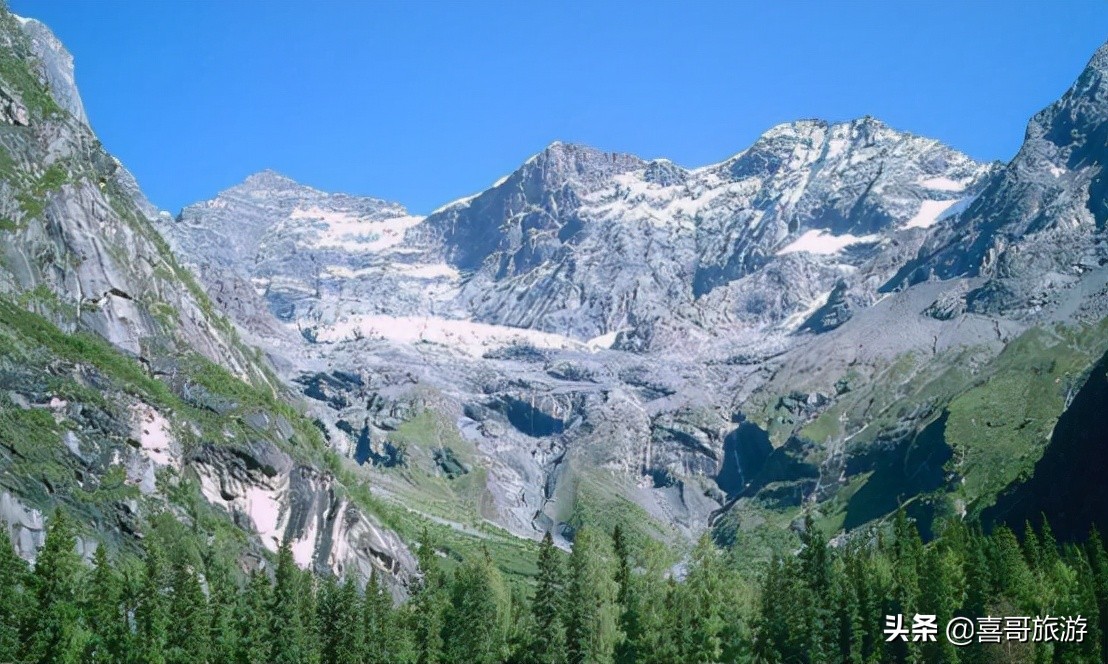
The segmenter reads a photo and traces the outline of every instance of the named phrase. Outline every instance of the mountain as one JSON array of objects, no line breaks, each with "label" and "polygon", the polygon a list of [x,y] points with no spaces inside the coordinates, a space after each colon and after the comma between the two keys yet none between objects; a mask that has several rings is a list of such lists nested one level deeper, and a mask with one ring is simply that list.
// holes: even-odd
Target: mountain
[{"label": "mountain", "polygon": [[[623,331],[645,339],[658,320],[679,319],[698,324],[717,321],[720,314],[749,323],[776,325],[830,291],[845,266],[856,267],[866,254],[903,230],[925,227],[959,201],[974,195],[991,169],[933,141],[898,132],[872,118],[846,123],[802,121],[773,128],[746,150],[720,164],[689,170],[662,159],[648,162],[624,155],[610,155],[584,147],[555,143],[491,189],[430,215],[418,236],[438,240],[444,257],[459,270],[474,272],[459,297],[477,320],[561,333],[581,340]],[[766,303],[764,292],[744,292],[741,280],[756,273],[804,270],[822,270],[818,283],[801,283],[798,299]]]},{"label": "mountain", "polygon": [[[813,500],[836,528],[858,525],[893,510],[901,499],[922,493],[943,510],[980,509],[1022,470],[969,457],[972,492],[953,491],[961,474],[947,464],[955,449],[977,450],[959,410],[983,375],[1023,370],[1004,354],[1036,341],[1037,323],[967,306],[971,294],[986,284],[980,274],[939,275],[893,287],[929,250],[973,218],[1014,166],[981,164],[930,139],[899,132],[870,117],[840,124],[809,120],[774,127],[750,147],[721,163],[695,169],[556,141],[483,192],[448,204],[424,218],[409,215],[399,204],[305,189],[269,172],[258,175],[160,225],[176,252],[202,275],[211,293],[235,282],[251,314],[235,320],[246,333],[282,337],[265,347],[309,400],[334,449],[361,464],[364,475],[388,498],[454,524],[489,521],[528,538],[551,528],[568,538],[584,521],[632,519],[648,535],[679,541],[714,523],[720,532],[733,528],[737,514],[788,513]],[[880,472],[926,439],[934,451],[928,480],[915,483]],[[1079,334],[1078,351],[1049,373],[1068,371],[1096,356],[1095,334]],[[230,276],[210,268],[224,251],[236,252]],[[210,237],[224,227],[251,231]]]},{"label": "mountain", "polygon": [[186,525],[203,546],[231,546],[242,567],[256,566],[289,538],[299,564],[320,570],[386,571],[399,591],[415,564],[403,541],[384,527],[363,501],[354,499],[327,463],[327,451],[318,430],[293,406],[295,400],[257,350],[247,345],[187,269],[182,267],[154,226],[155,214],[130,175],[93,135],[73,84],[72,59],[43,24],[4,12],[0,11],[0,359],[0,516],[11,528],[21,554],[32,558],[43,539],[43,514],[60,504],[81,517],[83,550],[90,552],[99,545],[131,553],[165,514]]},{"label": "mountain", "polygon": [[698,168],[555,142],[483,192],[455,201],[421,219],[380,201],[314,193],[292,200],[255,178],[190,208],[162,229],[185,261],[202,269],[213,260],[205,232],[262,220],[266,229],[230,279],[208,279],[209,291],[231,282],[253,285],[272,327],[300,340],[266,347],[310,400],[335,449],[356,460],[385,496],[452,522],[490,521],[526,537],[552,528],[568,538],[583,521],[630,519],[649,535],[682,540],[712,523],[722,540],[753,523],[779,521],[804,504],[834,530],[856,527],[909,501],[924,525],[937,514],[980,512],[1006,487],[1031,472],[1067,402],[1105,349],[1101,332],[1104,302],[1099,181],[1104,119],[1101,51],[1064,98],[1032,119],[1023,149],[1010,164],[981,164],[932,140],[897,131],[870,117],[839,123],[809,120],[779,125],[727,161]]},{"label": "mountain", "polygon": [[0,518],[13,525],[23,556],[34,556],[47,510],[60,503],[83,518],[82,546],[134,550],[150,529],[185,523],[204,546],[233,550],[241,569],[257,568],[287,539],[299,564],[323,572],[384,573],[399,595],[417,572],[409,545],[428,527],[449,557],[490,549],[504,569],[521,574],[518,553],[548,530],[565,547],[584,523],[682,546],[710,528],[718,541],[773,545],[804,514],[829,533],[847,533],[905,506],[926,534],[937,517],[976,516],[998,522],[1063,468],[1089,441],[1074,433],[1095,417],[1108,345],[1108,269],[1104,255],[1106,119],[1103,47],[1063,98],[1032,118],[1021,152],[1009,164],[987,164],[869,117],[843,122],[805,120],[779,125],[722,163],[695,168],[556,141],[485,190],[420,217],[394,201],[319,191],[267,170],[174,216],[156,211],[128,172],[96,141],[73,84],[72,59],[43,25],[0,15],[0,235],[0,486]]},{"label": "mountain", "polygon": [[1058,306],[1057,295],[1067,293],[1103,265],[1102,231],[1108,218],[1102,172],[1108,139],[1105,119],[1108,115],[1108,49],[1100,48],[1081,75],[1060,100],[1038,113],[1028,124],[1025,141],[1015,158],[954,224],[932,238],[885,288],[898,287],[930,278],[985,277],[987,282],[967,295],[966,306],[976,311],[1029,315]]}]

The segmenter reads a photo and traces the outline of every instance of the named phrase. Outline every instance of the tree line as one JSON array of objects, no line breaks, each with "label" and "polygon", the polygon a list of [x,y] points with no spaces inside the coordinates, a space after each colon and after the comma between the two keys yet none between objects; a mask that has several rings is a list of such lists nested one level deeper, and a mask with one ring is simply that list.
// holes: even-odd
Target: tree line
[{"label": "tree line", "polygon": [[[145,538],[141,565],[121,565],[98,546],[90,568],[78,554],[74,523],[60,510],[50,520],[44,545],[32,568],[16,555],[6,529],[0,528],[0,662],[119,663],[261,663],[562,664],[740,662],[884,663],[889,662],[1099,662],[1108,648],[1108,555],[1095,531],[1084,544],[1059,546],[1045,521],[1038,532],[1027,526],[1022,540],[1003,526],[988,534],[956,520],[925,546],[912,522],[900,512],[891,525],[832,547],[810,520],[805,522],[798,551],[774,558],[752,575],[741,559],[742,545],[723,551],[704,536],[683,563],[675,567],[659,547],[640,542],[633,547],[618,527],[610,534],[586,527],[578,531],[570,555],[556,548],[548,534],[539,548],[537,577],[529,584],[509,584],[487,554],[447,566],[426,533],[416,549],[420,572],[401,605],[374,575],[361,587],[354,578],[320,577],[299,569],[287,544],[279,549],[273,569],[245,574],[216,556],[183,556],[155,533]],[[945,639],[941,629],[951,617],[1082,615],[1088,624],[1082,641],[1041,643],[1007,642],[955,647]],[[887,615],[934,614],[940,631],[935,641],[886,640]]]}]

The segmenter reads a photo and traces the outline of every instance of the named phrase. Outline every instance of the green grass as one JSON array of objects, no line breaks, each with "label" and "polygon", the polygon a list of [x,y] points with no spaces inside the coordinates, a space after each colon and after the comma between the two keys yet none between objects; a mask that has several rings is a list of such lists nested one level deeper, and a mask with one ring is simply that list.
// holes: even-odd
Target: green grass
[{"label": "green grass", "polygon": [[[947,467],[963,479],[953,495],[931,499],[948,502],[957,499],[969,505],[971,513],[987,507],[1001,490],[1013,481],[1029,476],[1042,453],[1069,395],[1080,387],[1089,368],[1108,348],[1108,320],[1094,326],[1035,328],[1018,337],[993,358],[982,348],[964,348],[936,358],[920,358],[911,364],[902,356],[883,369],[877,368],[872,379],[841,398],[835,405],[799,429],[800,435],[819,444],[852,435],[849,449],[863,449],[905,417],[948,412],[944,438],[955,452]],[[826,524],[833,533],[840,516],[833,506],[862,487],[855,478],[824,509],[828,512]]]},{"label": "green grass", "polygon": [[648,541],[659,541],[675,547],[683,541],[682,537],[673,529],[652,516],[642,507],[625,496],[623,491],[632,491],[633,487],[624,479],[608,471],[576,468],[572,463],[564,474],[555,498],[556,512],[554,516],[556,520],[565,522],[576,529],[588,525],[609,533],[619,524],[633,546],[645,546]]},{"label": "green grass", "polygon": [[69,180],[68,172],[63,164],[55,162],[48,168],[34,185],[32,191],[36,196],[41,196],[51,191],[57,190]]},{"label": "green grass", "polygon": [[390,441],[399,446],[407,447],[412,446],[426,450],[441,448],[450,448],[464,464],[471,465],[475,460],[473,445],[462,439],[456,427],[441,413],[425,408],[404,422],[389,434]]},{"label": "green grass", "polygon": [[[848,439],[846,452],[863,451],[883,434],[912,419],[921,426],[947,412],[944,439],[954,452],[945,469],[956,476],[955,482],[925,494],[903,498],[920,511],[941,518],[967,507],[971,517],[990,505],[1004,487],[1031,474],[1069,397],[1082,385],[1088,370],[1108,349],[1108,319],[1097,325],[1032,329],[1009,343],[999,354],[985,346],[954,349],[936,357],[906,354],[878,366],[851,368],[845,377],[852,390],[842,394],[828,410],[804,422],[776,404],[788,386],[773,384],[743,407],[750,419],[766,428],[775,444],[781,444],[792,432],[818,445],[812,462],[820,463],[828,445]],[[804,512],[797,509],[774,510],[746,499],[715,526],[718,540],[762,551],[774,548],[773,527],[788,528],[788,521]],[[848,505],[857,510],[863,488],[868,502],[874,495],[883,500],[904,490],[898,486],[871,486],[878,478],[862,472],[846,482],[830,500],[808,507],[822,531],[832,536],[845,526]],[[829,391],[835,376],[823,376],[819,385],[806,385],[803,389]]]},{"label": "green grass", "polygon": [[51,412],[44,408],[23,409],[3,397],[0,401],[0,445],[10,451],[11,472],[20,472],[20,480],[34,479],[58,487],[72,480],[72,475],[60,457],[62,429],[55,421]]},{"label": "green grass", "polygon": [[0,28],[13,42],[14,48],[0,48],[0,79],[6,84],[5,88],[18,95],[31,114],[40,118],[60,114],[61,110],[45,85],[32,69],[31,49],[27,39],[11,14],[4,8],[0,8]]},{"label": "green grass", "polygon": [[45,209],[47,195],[51,192],[58,190],[64,184],[70,180],[70,176],[66,168],[63,164],[55,162],[36,180],[32,182],[16,195],[24,214],[24,218],[40,218]]},{"label": "green grass", "polygon": [[107,468],[95,490],[88,492],[80,489],[75,492],[75,497],[79,500],[86,501],[99,506],[106,506],[119,501],[139,498],[141,494],[138,488],[126,483],[126,473],[122,466],[115,465]]},{"label": "green grass", "polygon": [[[487,489],[488,471],[482,465],[472,443],[464,440],[454,425],[444,414],[424,408],[404,422],[388,436],[389,442],[402,451],[406,462],[402,466],[374,471],[374,477],[395,499],[420,512],[475,528],[481,528],[487,519],[495,518],[492,498]],[[449,449],[460,462],[468,468],[468,472],[452,478],[445,475],[434,460],[434,453],[440,449]]]},{"label": "green grass", "polygon": [[[732,509],[725,513],[713,527],[713,537],[720,544],[742,555],[733,556],[736,566],[742,573],[755,574],[764,569],[764,565],[774,554],[789,555],[799,547],[799,538],[789,525],[803,514],[798,507],[785,510],[767,509],[753,500],[745,499],[735,504]],[[832,532],[823,527],[823,533]]]},{"label": "green grass", "polygon": [[1096,326],[1030,330],[1010,343],[992,363],[978,384],[962,393],[949,404],[946,438],[956,451],[950,465],[966,479],[962,489],[965,498],[976,508],[986,507],[999,491],[1016,479],[1028,476],[1044,450],[1054,426],[1065,407],[1067,395],[1079,389],[1090,367],[1108,348],[1108,320]]},{"label": "green grass", "polygon": [[7,299],[0,297],[0,332],[6,327],[13,339],[18,338],[32,347],[38,347],[59,358],[70,361],[91,364],[108,376],[119,381],[125,389],[133,394],[149,399],[156,405],[169,405],[178,401],[165,384],[149,376],[137,361],[124,355],[99,336],[87,333],[66,334],[42,316],[29,312]]}]

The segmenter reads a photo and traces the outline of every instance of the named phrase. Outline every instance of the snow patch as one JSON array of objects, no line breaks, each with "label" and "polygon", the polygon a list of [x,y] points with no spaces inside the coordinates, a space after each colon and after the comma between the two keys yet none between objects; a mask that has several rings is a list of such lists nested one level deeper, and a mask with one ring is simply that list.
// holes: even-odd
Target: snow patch
[{"label": "snow patch", "polygon": [[586,346],[589,350],[593,351],[610,349],[614,343],[618,335],[623,330],[616,330],[590,339],[586,342]]},{"label": "snow patch", "polygon": [[880,236],[875,234],[860,236],[856,236],[851,234],[833,235],[821,229],[807,231],[777,252],[778,255],[800,252],[822,255],[829,255],[837,253],[848,246],[856,244],[873,243],[880,240]]},{"label": "snow patch", "polygon": [[353,269],[343,266],[334,265],[324,267],[319,274],[320,278],[334,278],[344,280],[349,280],[370,277],[379,277],[394,274],[417,279],[435,279],[444,278],[455,280],[460,276],[457,270],[445,263],[420,264],[400,263],[388,263],[378,266],[365,268]]},{"label": "snow patch", "polygon": [[916,215],[905,224],[903,228],[927,228],[933,225],[939,221],[944,213],[960,201],[956,200],[925,200],[921,202],[920,208]]},{"label": "snow patch", "polygon": [[790,330],[794,329],[802,324],[828,302],[830,296],[833,291],[828,291],[814,299],[806,308],[791,315],[782,323],[782,328]]},{"label": "snow patch", "polygon": [[244,499],[246,513],[254,523],[255,529],[265,546],[270,550],[276,552],[282,537],[280,530],[280,502],[277,491],[255,487],[246,487]]},{"label": "snow patch", "polygon": [[958,181],[945,177],[935,177],[921,180],[920,179],[919,184],[927,188],[934,190],[956,192],[964,191],[969,183],[965,181]]},{"label": "snow patch", "polygon": [[317,528],[315,519],[312,519],[307,525],[305,532],[302,538],[295,541],[290,544],[290,551],[296,564],[302,568],[308,568],[311,563],[314,556],[315,548],[316,532]]},{"label": "snow patch", "polygon": [[485,192],[480,192],[457,199],[435,209],[431,214],[437,214],[456,207],[460,207],[468,204],[479,196]]},{"label": "snow patch", "polygon": [[318,342],[333,343],[360,337],[383,339],[407,344],[432,343],[444,346],[474,357],[479,357],[490,349],[517,343],[524,343],[546,349],[581,349],[584,345],[570,338],[555,334],[521,328],[480,323],[470,321],[432,317],[371,315],[360,315],[321,329],[316,336]]},{"label": "snow patch", "polygon": [[440,278],[457,279],[459,275],[458,271],[450,265],[443,263],[436,264],[424,264],[420,265],[404,264],[396,264],[393,266],[397,272],[405,276],[427,279],[435,279]]},{"label": "snow patch", "polygon": [[850,141],[841,137],[835,137],[827,142],[827,151],[825,157],[828,160],[834,160],[843,154],[850,145]]},{"label": "snow patch", "polygon": [[381,219],[363,218],[345,211],[326,210],[315,206],[304,208],[296,208],[290,215],[290,219],[305,219],[322,223],[315,228],[317,234],[308,241],[317,248],[332,248],[358,252],[373,252],[385,250],[401,243],[407,230],[423,221],[423,217],[406,215]]}]

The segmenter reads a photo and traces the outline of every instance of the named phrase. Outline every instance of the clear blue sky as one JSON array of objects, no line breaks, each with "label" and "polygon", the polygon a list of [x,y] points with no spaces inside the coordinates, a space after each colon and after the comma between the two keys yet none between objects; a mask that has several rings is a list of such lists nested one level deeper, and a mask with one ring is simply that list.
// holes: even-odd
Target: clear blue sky
[{"label": "clear blue sky", "polygon": [[258,170],[270,167],[318,188],[379,196],[421,212],[484,188],[553,140],[574,141],[695,166],[718,161],[740,150],[773,124],[808,117],[841,120],[871,114],[898,128],[937,138],[980,159],[1008,159],[1018,148],[1028,118],[1064,91],[1108,34],[1107,0],[1028,1],[590,2],[282,2],[9,0],[14,12],[44,20],[75,55],[77,78],[91,122],[106,146],[133,171],[154,203],[171,211],[214,194]]}]

